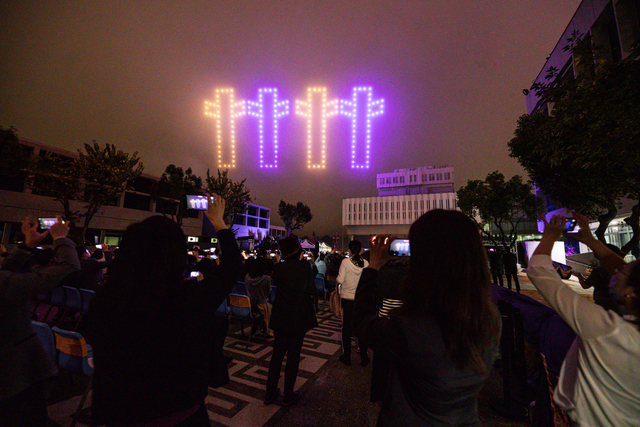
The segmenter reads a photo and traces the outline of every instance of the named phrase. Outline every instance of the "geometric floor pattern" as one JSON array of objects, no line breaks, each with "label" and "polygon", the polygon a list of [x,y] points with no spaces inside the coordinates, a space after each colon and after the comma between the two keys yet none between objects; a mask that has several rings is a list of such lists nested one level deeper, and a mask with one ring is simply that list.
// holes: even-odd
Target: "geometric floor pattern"
[{"label": "geometric floor pattern", "polygon": [[[281,399],[270,405],[264,405],[263,401],[269,364],[272,352],[272,339],[264,337],[252,337],[248,345],[246,339],[247,327],[243,338],[238,327],[236,332],[228,334],[224,347],[224,354],[234,359],[229,365],[230,384],[216,389],[211,388],[205,402],[212,426],[241,427],[261,427],[281,411]],[[317,314],[318,326],[306,334],[301,354],[301,359],[295,389],[305,389],[328,360],[340,351],[341,344],[340,337],[341,324],[339,319],[334,317],[325,304],[321,304],[321,311]],[[49,426],[66,426],[71,425],[72,417],[80,401],[80,395],[70,399],[48,406]],[[80,414],[78,426],[88,426],[91,400],[90,393],[85,408]],[[284,372],[282,371],[279,388],[283,389]]]}]

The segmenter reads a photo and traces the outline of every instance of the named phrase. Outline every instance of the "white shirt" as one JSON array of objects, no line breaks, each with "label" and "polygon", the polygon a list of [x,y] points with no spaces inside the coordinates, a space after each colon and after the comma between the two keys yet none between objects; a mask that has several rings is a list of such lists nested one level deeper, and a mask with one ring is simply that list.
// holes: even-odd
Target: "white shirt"
[{"label": "white shirt", "polygon": [[536,255],[531,258],[527,272],[528,276],[546,300],[574,331],[578,336],[566,356],[562,366],[557,387],[554,393],[554,401],[580,426],[640,426],[640,333],[638,325],[627,321],[612,311],[608,311],[580,296],[563,283],[551,263],[550,257],[546,255]]},{"label": "white shirt", "polygon": [[341,284],[340,296],[344,299],[354,300],[357,287],[363,269],[367,267],[369,263],[363,259],[364,265],[363,267],[359,267],[352,262],[351,258],[344,258],[340,265],[339,272],[336,280],[338,284]]}]

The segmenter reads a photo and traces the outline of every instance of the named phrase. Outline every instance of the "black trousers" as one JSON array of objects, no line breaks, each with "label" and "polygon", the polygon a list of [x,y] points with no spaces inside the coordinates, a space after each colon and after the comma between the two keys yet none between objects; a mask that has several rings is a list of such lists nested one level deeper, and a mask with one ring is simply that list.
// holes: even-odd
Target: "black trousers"
[{"label": "black trousers", "polygon": [[[341,303],[343,311],[342,339],[343,351],[344,358],[350,359],[351,355],[351,338],[353,335],[353,312],[354,300],[341,299]],[[365,359],[369,356],[367,354],[368,348],[366,343],[358,337],[358,344],[360,348],[360,357]]]},{"label": "black trousers", "polygon": [[285,368],[284,395],[287,397],[293,395],[300,361],[300,355],[304,339],[306,332],[287,334],[276,331],[273,332],[275,336],[272,355],[269,367],[266,390],[268,394],[273,394],[277,388],[281,369],[285,355],[287,356],[287,360]]},{"label": "black trousers", "polygon": [[520,291],[520,286],[517,273],[507,272],[506,273],[507,285],[509,290],[512,290],[511,278],[513,277],[517,292],[519,293]]}]

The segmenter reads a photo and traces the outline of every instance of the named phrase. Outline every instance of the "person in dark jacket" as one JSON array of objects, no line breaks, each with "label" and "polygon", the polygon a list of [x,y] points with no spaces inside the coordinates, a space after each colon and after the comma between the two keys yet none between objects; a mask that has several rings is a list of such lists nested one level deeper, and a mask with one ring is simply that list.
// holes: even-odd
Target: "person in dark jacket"
[{"label": "person in dark jacket", "polygon": [[242,269],[242,259],[233,235],[222,220],[226,201],[216,194],[207,194],[209,201],[206,216],[216,231],[221,248],[220,265],[214,274],[199,281],[183,277],[187,263],[187,250],[186,239],[181,229],[174,221],[162,216],[154,216],[128,227],[123,237],[108,280],[92,301],[87,317],[87,340],[93,345],[95,369],[93,377],[92,425],[173,425],[206,426],[210,424],[204,401],[208,393],[209,378],[212,373],[214,337],[214,318],[216,310],[229,293]]},{"label": "person in dark jacket", "polygon": [[354,306],[354,324],[357,334],[363,335],[375,352],[384,351],[391,361],[391,368],[377,426],[478,426],[477,397],[497,355],[500,330],[500,316],[491,299],[490,288],[491,279],[483,243],[476,226],[467,216],[457,211],[436,209],[426,213],[413,223],[409,232],[411,257],[408,271],[401,288],[402,306],[390,313],[390,318],[380,317],[376,311],[375,296],[378,271],[390,258],[388,251],[392,239],[388,236],[374,236],[371,241],[371,263],[363,270],[356,292]]},{"label": "person in dark jacket", "polygon": [[273,306],[270,326],[275,335],[273,353],[270,362],[264,404],[270,404],[281,394],[278,385],[281,367],[286,354],[287,357],[285,372],[283,405],[288,406],[299,399],[299,392],[293,390],[298,371],[303,340],[307,331],[318,325],[312,299],[315,290],[314,281],[314,275],[308,261],[302,259],[302,249],[297,238],[290,236],[279,241],[280,250],[284,261],[275,265],[273,273],[273,284],[277,287],[275,300]]},{"label": "person in dark jacket", "polygon": [[[74,243],[66,237],[70,230],[58,215],[57,223],[43,233],[38,233],[28,217],[22,222],[22,231],[26,237],[24,243],[15,248],[3,262],[0,276],[0,425],[12,427],[46,426],[45,380],[57,373],[55,366],[45,352],[31,324],[29,300],[58,286],[61,279],[67,275],[80,269]],[[22,272],[28,265],[35,247],[49,234],[53,237],[56,260],[54,265],[27,272]]]}]

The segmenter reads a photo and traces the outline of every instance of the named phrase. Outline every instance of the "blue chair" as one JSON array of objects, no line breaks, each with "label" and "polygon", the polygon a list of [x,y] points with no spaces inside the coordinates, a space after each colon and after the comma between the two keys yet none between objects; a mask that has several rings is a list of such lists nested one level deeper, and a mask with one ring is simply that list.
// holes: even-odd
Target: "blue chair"
[{"label": "blue chair", "polygon": [[233,293],[229,295],[229,300],[230,318],[233,318],[241,320],[241,334],[244,338],[244,321],[251,321],[251,327],[249,335],[247,339],[247,348],[248,348],[250,339],[255,329],[255,324],[262,316],[259,314],[255,314],[252,312],[251,303],[249,297],[245,295],[235,294]]},{"label": "blue chair", "polygon": [[77,331],[78,328],[84,316],[88,310],[90,305],[91,301],[95,295],[95,291],[86,289],[79,289],[82,304],[81,305],[81,313],[77,323],[73,331]]},{"label": "blue chair", "polygon": [[216,313],[227,316],[229,316],[230,312],[230,310],[226,297],[217,309],[216,312]]},{"label": "blue chair", "polygon": [[45,323],[36,321],[32,321],[32,326],[35,332],[45,351],[50,357],[52,361],[56,362],[56,353],[54,336],[50,326]]},{"label": "blue chair", "polygon": [[65,307],[65,293],[63,287],[57,287],[52,289],[50,293],[50,297],[49,302],[51,304],[49,309],[42,320],[44,323],[48,319],[49,315],[54,307],[58,307],[58,311]]},{"label": "blue chair", "polygon": [[241,281],[237,281],[233,288],[232,289],[231,293],[234,294],[243,295],[247,296],[248,294],[247,292],[245,283]]},{"label": "blue chair", "polygon": [[70,310],[72,311],[74,315],[82,311],[82,299],[80,293],[80,291],[76,288],[68,286],[61,286],[64,294],[64,304],[63,306],[64,310],[56,326],[60,326],[65,317]]},{"label": "blue chair", "polygon": [[272,304],[274,303],[276,296],[277,291],[277,287],[273,285],[272,285],[270,289],[270,292],[268,297],[268,301]]},{"label": "blue chair", "polygon": [[78,407],[75,413],[71,427],[75,426],[78,417],[86,401],[90,389],[92,385],[92,375],[94,371],[93,360],[93,351],[90,345],[88,345],[83,337],[80,333],[61,329],[56,326],[51,329],[54,334],[56,343],[56,350],[57,362],[60,367],[72,372],[89,376],[89,380]]}]

